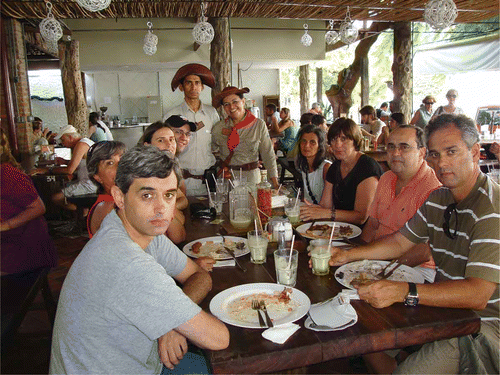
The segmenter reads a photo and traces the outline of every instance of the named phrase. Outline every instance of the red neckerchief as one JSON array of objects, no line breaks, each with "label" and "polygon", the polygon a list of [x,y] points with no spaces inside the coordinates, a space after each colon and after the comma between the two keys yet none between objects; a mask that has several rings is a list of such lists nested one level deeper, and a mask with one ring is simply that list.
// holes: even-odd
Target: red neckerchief
[{"label": "red neckerchief", "polygon": [[240,138],[238,133],[237,130],[241,129],[249,125],[254,121],[256,120],[256,117],[248,110],[246,110],[246,115],[244,119],[232,128],[230,135],[228,136],[227,145],[230,152],[234,151],[234,149],[238,146],[240,142]]}]

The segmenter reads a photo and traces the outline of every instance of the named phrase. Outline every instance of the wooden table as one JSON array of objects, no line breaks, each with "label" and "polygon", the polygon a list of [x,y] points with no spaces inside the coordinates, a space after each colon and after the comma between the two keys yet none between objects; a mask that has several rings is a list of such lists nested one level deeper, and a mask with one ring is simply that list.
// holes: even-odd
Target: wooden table
[{"label": "wooden table", "polygon": [[[384,309],[377,309],[362,301],[351,301],[358,314],[358,323],[344,330],[335,332],[316,332],[304,328],[305,317],[296,322],[302,327],[281,346],[261,337],[262,329],[248,329],[227,325],[231,336],[229,348],[219,351],[207,351],[214,373],[271,373],[305,366],[333,359],[419,344],[479,332],[480,320],[477,314],[470,310],[441,308],[422,306],[411,308],[398,303]],[[228,288],[247,283],[265,282],[275,283],[274,261],[270,245],[266,264],[262,265],[251,264],[249,254],[238,259],[248,272],[243,272],[235,267],[215,268],[212,273],[213,288],[201,305],[207,312],[210,300],[218,293]],[[305,249],[307,241],[299,239],[296,247],[299,251],[299,262],[296,288],[308,295],[312,303],[317,303],[335,295],[343,288],[335,279],[333,274],[321,277],[313,275],[308,267],[308,257]],[[212,236],[222,229],[217,225],[211,224],[206,220],[191,220],[187,217],[186,228],[188,237],[186,242],[208,236]],[[191,203],[197,199],[190,198]]]}]

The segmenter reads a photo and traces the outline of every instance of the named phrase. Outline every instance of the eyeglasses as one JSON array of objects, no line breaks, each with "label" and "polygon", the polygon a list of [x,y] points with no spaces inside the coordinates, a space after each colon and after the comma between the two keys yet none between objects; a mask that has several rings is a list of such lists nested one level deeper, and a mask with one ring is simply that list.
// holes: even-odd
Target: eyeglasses
[{"label": "eyeglasses", "polygon": [[[456,209],[456,205],[457,204],[453,203],[449,205],[448,205],[444,213],[444,217],[443,230],[445,234],[445,235],[451,239],[453,239],[457,238],[458,220],[458,213]],[[455,227],[453,233],[450,232],[450,220],[453,213],[455,214]]]},{"label": "eyeglasses", "polygon": [[424,102],[424,104],[432,105],[435,103],[433,102]]},{"label": "eyeglasses", "polygon": [[172,129],[174,133],[179,135],[179,136],[183,135],[188,138],[190,138],[192,136],[192,132],[184,132],[183,130],[174,128],[175,129]]},{"label": "eyeglasses", "polygon": [[416,148],[407,144],[402,143],[402,144],[397,145],[393,144],[388,144],[386,147],[386,151],[389,152],[393,152],[397,149],[401,151],[402,153],[406,153]]}]

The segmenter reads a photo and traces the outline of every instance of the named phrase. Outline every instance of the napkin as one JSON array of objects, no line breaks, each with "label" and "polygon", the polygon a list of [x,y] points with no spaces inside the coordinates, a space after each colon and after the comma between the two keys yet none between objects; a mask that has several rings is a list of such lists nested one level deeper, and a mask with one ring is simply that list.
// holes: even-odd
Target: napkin
[{"label": "napkin", "polygon": [[334,298],[321,303],[315,304],[310,306],[309,314],[313,322],[321,326],[326,326],[331,328],[342,327],[340,326],[347,328],[347,324],[352,323],[351,325],[357,322],[357,313],[351,305],[349,296],[341,292]]},{"label": "napkin", "polygon": [[235,260],[234,259],[230,259],[228,260],[217,260],[215,264],[214,263],[214,267],[221,267],[236,266]]},{"label": "napkin", "polygon": [[278,344],[282,344],[286,342],[288,338],[294,334],[300,327],[300,326],[292,322],[273,327],[266,330],[262,332],[262,336],[267,339],[273,342]]},{"label": "napkin", "polygon": [[276,196],[272,196],[272,200],[271,204],[272,208],[281,207],[283,207],[288,200],[288,196],[284,195],[280,195]]}]

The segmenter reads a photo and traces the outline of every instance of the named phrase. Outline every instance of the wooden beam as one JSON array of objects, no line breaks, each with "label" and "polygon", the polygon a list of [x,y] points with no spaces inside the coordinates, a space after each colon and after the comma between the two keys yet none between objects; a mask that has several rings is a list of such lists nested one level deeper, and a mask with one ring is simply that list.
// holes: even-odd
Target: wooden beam
[{"label": "wooden beam", "polygon": [[[211,18],[210,22],[214,28],[214,38],[211,43],[210,54],[210,68],[215,77],[215,86],[212,91],[212,98],[223,90],[231,81],[231,53],[229,35],[229,22],[227,18]],[[220,107],[218,111],[222,111]]]},{"label": "wooden beam", "polygon": [[393,103],[395,112],[402,112],[407,122],[411,118],[412,104],[412,88],[413,84],[412,69],[412,47],[411,22],[398,22],[394,24],[394,55],[392,68],[393,76],[393,86],[394,98]]},{"label": "wooden beam", "polygon": [[300,106],[301,114],[306,113],[309,109],[309,103],[310,91],[309,87],[310,83],[309,76],[309,65],[302,65],[299,69],[299,79],[300,101]]},{"label": "wooden beam", "polygon": [[323,85],[323,69],[321,68],[316,68],[316,102],[321,103],[322,103]]}]

